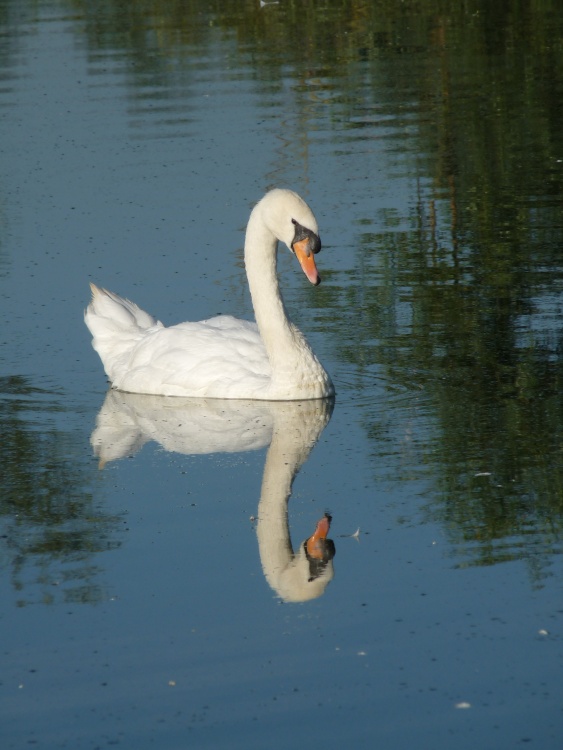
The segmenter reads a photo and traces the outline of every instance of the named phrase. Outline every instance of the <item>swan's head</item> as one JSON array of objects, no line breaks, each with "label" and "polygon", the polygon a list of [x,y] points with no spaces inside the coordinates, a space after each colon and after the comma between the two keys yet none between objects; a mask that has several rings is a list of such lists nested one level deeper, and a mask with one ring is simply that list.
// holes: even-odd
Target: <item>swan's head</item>
[{"label": "swan's head", "polygon": [[321,241],[319,236],[317,222],[314,215],[309,207],[301,197],[294,192],[286,189],[274,189],[266,194],[256,207],[260,208],[264,221],[276,237],[287,245],[291,252],[295,254],[304,272],[311,283],[316,286],[321,280],[315,262],[314,255],[321,250]]},{"label": "swan's head", "polygon": [[303,542],[290,564],[280,575],[277,584],[277,590],[280,596],[287,602],[301,602],[310,600],[323,595],[326,588],[334,576],[333,561],[335,554],[335,544],[328,536],[332,517],[326,512],[323,517],[317,524],[314,534]]}]

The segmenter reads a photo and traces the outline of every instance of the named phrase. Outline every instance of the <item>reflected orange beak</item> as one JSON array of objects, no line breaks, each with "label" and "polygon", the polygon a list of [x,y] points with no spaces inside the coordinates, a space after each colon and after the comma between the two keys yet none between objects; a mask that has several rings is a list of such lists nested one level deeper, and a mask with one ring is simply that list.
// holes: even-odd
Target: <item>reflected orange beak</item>
[{"label": "reflected orange beak", "polygon": [[320,283],[321,279],[316,266],[313,253],[309,248],[309,240],[306,238],[294,243],[292,247],[299,262],[304,272],[311,283],[316,286]]},{"label": "reflected orange beak", "polygon": [[330,527],[330,518],[325,515],[317,524],[314,534],[307,540],[306,545],[307,552],[310,557],[318,559],[323,559],[324,544],[323,543],[329,533]]}]

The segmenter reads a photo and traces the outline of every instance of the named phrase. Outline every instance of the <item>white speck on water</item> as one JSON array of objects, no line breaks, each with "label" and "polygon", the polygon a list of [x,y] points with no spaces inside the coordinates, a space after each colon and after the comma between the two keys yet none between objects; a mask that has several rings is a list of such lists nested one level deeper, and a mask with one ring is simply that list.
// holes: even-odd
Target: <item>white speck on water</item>
[{"label": "white speck on water", "polygon": [[341,534],[340,537],[343,538],[354,538],[359,541],[360,533],[360,527],[358,527],[356,531],[354,533],[350,534]]},{"label": "white speck on water", "polygon": [[455,708],[458,709],[467,709],[471,708],[471,704],[470,703],[465,701],[462,701],[455,704]]}]

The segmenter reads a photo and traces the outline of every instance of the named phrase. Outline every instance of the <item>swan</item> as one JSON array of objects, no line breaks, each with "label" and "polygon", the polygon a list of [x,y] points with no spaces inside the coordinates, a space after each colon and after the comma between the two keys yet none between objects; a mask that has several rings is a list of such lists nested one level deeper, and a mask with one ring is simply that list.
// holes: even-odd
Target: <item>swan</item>
[{"label": "swan", "polygon": [[[327,512],[319,521],[312,535],[294,548],[291,539],[288,510],[294,479],[314,448],[331,417],[334,399],[278,401],[164,398],[158,396],[124,393],[109,389],[96,420],[96,426],[91,436],[91,444],[102,470],[108,463],[136,454],[148,441],[154,441],[165,450],[185,455],[196,455],[253,451],[267,447],[255,527],[263,575],[271,588],[284,602],[303,602],[322,596],[334,575],[335,544],[328,536],[332,519]],[[202,575],[196,570],[192,575]]]},{"label": "swan", "polygon": [[93,337],[92,345],[99,354],[113,389],[126,392],[168,396],[260,400],[307,400],[333,396],[334,388],[330,378],[300,331],[289,319],[279,288],[276,266],[278,240],[282,240],[296,256],[308,280],[315,286],[321,282],[314,256],[321,248],[317,222],[311,210],[302,198],[290,190],[274,189],[267,193],[252,209],[246,232],[244,254],[246,271],[256,322],[250,322],[223,315],[197,322],[186,322],[167,327],[130,301],[91,283],[92,299],[85,312],[85,321]]}]

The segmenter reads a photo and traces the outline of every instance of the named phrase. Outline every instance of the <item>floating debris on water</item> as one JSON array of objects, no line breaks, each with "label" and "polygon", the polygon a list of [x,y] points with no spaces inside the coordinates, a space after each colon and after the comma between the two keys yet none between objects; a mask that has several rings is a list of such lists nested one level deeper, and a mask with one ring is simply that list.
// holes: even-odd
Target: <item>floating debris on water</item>
[{"label": "floating debris on water", "polygon": [[354,538],[358,540],[359,542],[360,532],[360,527],[358,527],[356,531],[352,534],[341,534],[340,537],[343,538]]}]

